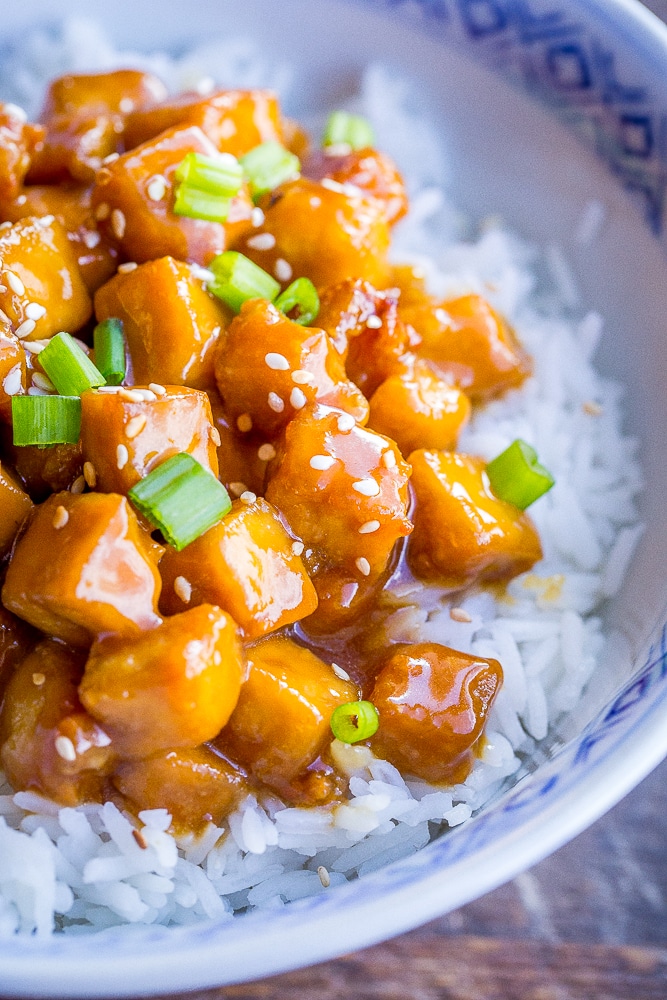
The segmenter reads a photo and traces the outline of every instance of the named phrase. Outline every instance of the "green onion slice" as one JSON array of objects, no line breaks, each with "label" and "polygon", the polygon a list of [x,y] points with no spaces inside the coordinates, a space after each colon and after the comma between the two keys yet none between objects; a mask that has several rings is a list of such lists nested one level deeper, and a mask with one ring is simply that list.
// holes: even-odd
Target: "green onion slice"
[{"label": "green onion slice", "polygon": [[345,743],[351,744],[369,738],[374,735],[379,726],[379,716],[376,708],[370,701],[358,701],[344,704],[337,707],[332,714],[330,721],[331,730],[336,738]]},{"label": "green onion slice", "polygon": [[308,278],[302,277],[292,282],[275,300],[276,307],[286,314],[290,313],[293,309],[298,308],[299,314],[294,321],[301,325],[308,326],[314,321],[318,314],[320,306],[319,298],[314,284]]},{"label": "green onion slice", "polygon": [[361,116],[339,110],[333,112],[328,118],[325,128],[322,141],[322,146],[345,145],[354,150],[374,145],[374,132],[369,122]]},{"label": "green onion slice", "polygon": [[93,335],[96,366],[104,377],[108,385],[120,385],[125,377],[126,373],[126,360],[122,321],[117,318],[108,318],[100,323],[95,327]]},{"label": "green onion slice", "polygon": [[243,178],[243,169],[239,161],[231,154],[222,154],[218,157],[210,157],[190,151],[184,158],[175,171],[175,178],[181,185],[214,195],[229,197],[236,195],[242,186]]},{"label": "green onion slice", "polygon": [[166,539],[178,552],[212,527],[231,509],[231,500],[224,486],[189,453],[179,453],[166,460],[141,480],[128,492],[128,496],[134,505],[155,527],[159,528]]},{"label": "green onion slice", "polygon": [[269,274],[244,255],[235,251],[226,251],[214,258],[209,267],[216,279],[208,284],[208,290],[222,300],[235,312],[239,312],[244,302],[254,298],[262,298],[273,301],[280,291],[280,284]]},{"label": "green onion slice", "polygon": [[517,439],[510,446],[487,465],[486,470],[491,488],[498,498],[508,502],[523,510],[553,487],[555,480],[546,468],[539,464],[536,451],[523,440]]},{"label": "green onion slice", "polygon": [[213,195],[208,192],[193,188],[185,184],[180,184],[176,191],[173,212],[178,215],[201,220],[223,223],[228,218],[231,202],[231,198],[224,196]]},{"label": "green onion slice", "polygon": [[240,161],[243,167],[249,186],[251,195],[256,202],[262,195],[273,190],[282,183],[298,175],[300,171],[300,162],[298,157],[276,141],[267,141],[255,147],[242,157]]},{"label": "green onion slice", "polygon": [[18,395],[12,397],[13,443],[17,446],[36,445],[42,447],[60,444],[76,444],[80,436],[81,413],[81,401],[79,396],[39,395]]},{"label": "green onion slice", "polygon": [[60,332],[52,338],[39,356],[39,362],[61,396],[81,395],[86,390],[106,384],[106,379],[68,332]]}]

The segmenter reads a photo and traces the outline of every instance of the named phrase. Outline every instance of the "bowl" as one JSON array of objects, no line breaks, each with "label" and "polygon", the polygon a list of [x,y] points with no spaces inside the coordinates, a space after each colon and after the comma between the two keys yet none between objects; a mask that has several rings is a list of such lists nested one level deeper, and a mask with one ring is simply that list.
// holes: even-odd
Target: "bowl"
[{"label": "bowl", "polygon": [[[600,369],[626,386],[626,428],[640,439],[645,484],[640,513],[646,526],[621,590],[604,612],[605,649],[588,690],[508,790],[466,823],[409,857],[356,881],[272,912],[254,912],[236,920],[171,929],[152,926],[73,937],[23,938],[0,942],[0,992],[20,996],[124,996],[196,989],[251,980],[328,959],[396,935],[459,906],[505,882],[568,841],[618,801],[667,754],[667,506],[667,465],[664,461],[667,420],[663,376],[667,366],[667,339],[663,334],[667,303],[667,164],[663,136],[667,110],[667,28],[634,0],[535,0],[519,6],[507,0],[340,0],[286,0],[275,8],[259,0],[190,0],[186,9],[174,0],[121,0],[111,8],[100,0],[34,1],[4,11],[0,40],[4,46],[29,29],[54,23],[60,14],[98,19],[118,46],[176,51],[217,34],[249,36],[281,57],[298,53],[294,111],[311,114],[348,96],[368,61],[381,60],[420,82],[423,97],[446,136],[452,199],[476,220],[497,212],[529,241],[562,247],[575,272],[584,303],[606,316],[608,332],[597,355]],[[605,218],[594,243],[580,239],[582,211],[602,205]]]}]

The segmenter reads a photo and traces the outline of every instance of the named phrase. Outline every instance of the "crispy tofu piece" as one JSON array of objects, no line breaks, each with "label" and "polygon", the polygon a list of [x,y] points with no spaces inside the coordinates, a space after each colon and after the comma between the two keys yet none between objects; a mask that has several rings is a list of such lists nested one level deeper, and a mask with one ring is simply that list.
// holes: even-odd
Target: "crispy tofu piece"
[{"label": "crispy tofu piece", "polygon": [[369,698],[379,712],[379,727],[370,744],[375,754],[388,760],[405,773],[433,782],[459,783],[467,777],[473,762],[473,748],[481,736],[489,711],[504,679],[498,660],[469,655],[436,643],[425,642],[391,647],[382,662]]},{"label": "crispy tofu piece", "polygon": [[303,165],[303,172],[305,176],[318,181],[328,178],[342,185],[350,184],[382,203],[386,221],[392,225],[405,215],[408,209],[408,200],[404,182],[396,165],[389,156],[370,147],[342,152],[337,151],[336,146],[314,151],[308,156]]},{"label": "crispy tofu piece", "polygon": [[188,265],[171,257],[164,257],[143,264],[131,271],[118,274],[99,289],[95,297],[95,310],[98,323],[112,316],[122,320],[131,369],[130,380],[138,384],[158,383],[172,385],[183,385],[205,390],[215,387],[213,363],[213,348],[231,317],[221,302],[205,291],[201,279],[195,277]]},{"label": "crispy tofu piece", "polygon": [[83,671],[84,655],[47,638],[32,651],[14,671],[6,690],[0,717],[0,758],[4,772],[15,790],[33,790],[66,806],[75,806],[85,802],[104,800],[105,777],[111,766],[112,756],[109,736],[84,710],[78,698],[77,687]]},{"label": "crispy tofu piece", "polygon": [[52,216],[42,218],[28,217],[0,231],[0,309],[9,319],[13,330],[20,338],[28,340],[49,338],[63,329],[73,334],[86,323],[92,314],[92,303],[78,266],[77,256],[62,225]]},{"label": "crispy tofu piece", "polygon": [[491,491],[485,472],[486,463],[483,459],[458,453],[432,450],[417,450],[408,457],[413,470],[411,483],[415,494],[414,531],[408,543],[408,562],[415,575],[423,579],[436,581],[447,588],[458,589],[478,581],[507,580],[531,568],[543,555],[539,535],[530,517],[513,505],[497,498]]},{"label": "crispy tofu piece", "polygon": [[410,533],[412,526],[408,516],[408,480],[411,470],[392,441],[374,432],[355,425],[348,413],[322,406],[307,406],[288,424],[276,458],[269,468],[266,498],[275,505],[305,545],[304,562],[317,591],[319,602],[317,610],[304,624],[323,632],[334,628],[363,612],[381,584],[390,565],[396,542]]},{"label": "crispy tofu piece", "polygon": [[108,637],[93,644],[79,692],[83,705],[111,736],[114,749],[123,757],[146,757],[154,753],[181,747],[194,747],[214,737],[227,722],[236,704],[246,668],[236,624],[226,613],[210,605],[202,605],[165,620],[157,629],[130,637]]},{"label": "crispy tofu piece", "polygon": [[179,552],[167,546],[160,567],[163,583],[161,606],[165,614],[175,614],[189,605],[208,603],[217,605],[229,613],[244,631],[246,639],[254,639],[300,620],[314,611],[317,605],[317,596],[300,557],[293,549],[293,539],[284,526],[276,510],[266,501],[260,498],[253,503],[234,502],[232,509],[221,521]]},{"label": "crispy tofu piece", "polygon": [[0,212],[4,213],[4,203],[14,198],[19,194],[33,157],[42,144],[44,137],[44,130],[42,126],[28,123],[26,114],[21,108],[13,104],[0,102]]},{"label": "crispy tofu piece", "polygon": [[272,439],[307,403],[315,401],[350,412],[356,421],[365,423],[368,412],[368,402],[356,386],[346,377],[343,362],[325,332],[319,329],[303,326],[291,320],[265,299],[255,299],[245,303],[221,339],[215,355],[215,374],[219,391],[230,419],[235,422],[244,417],[249,417],[254,430]]},{"label": "crispy tofu piece", "polygon": [[87,646],[95,636],[111,633],[130,634],[155,627],[161,622],[156,610],[161,585],[157,566],[162,550],[140,526],[136,516],[124,497],[112,494],[75,494],[64,492],[55,494],[34,510],[26,530],[14,549],[2,592],[4,606],[43,631],[75,646]]},{"label": "crispy tofu piece", "polygon": [[214,158],[219,151],[197,126],[177,126],[107,164],[97,172],[93,200],[94,211],[101,230],[106,237],[121,249],[128,259],[139,263],[167,256],[204,265],[242,236],[252,225],[253,204],[245,186],[232,200],[228,218],[224,224],[177,215],[173,211],[176,185],[175,172],[187,154],[193,152]]},{"label": "crispy tofu piece", "polygon": [[73,444],[62,444],[43,448],[38,446],[7,446],[7,454],[13,466],[14,471],[24,489],[36,503],[43,501],[52,493],[70,489],[77,479],[81,477],[83,469],[83,460],[80,442]]},{"label": "crispy tofu piece", "polygon": [[6,466],[0,463],[0,556],[4,556],[10,548],[20,526],[33,509],[33,504],[29,496],[21,487],[15,477]]},{"label": "crispy tofu piece", "polygon": [[246,767],[252,776],[273,788],[288,800],[314,803],[312,794],[317,788],[324,798],[334,790],[330,783],[327,792],[321,781],[308,782],[307,772],[332,739],[329,721],[334,708],[357,698],[357,690],[354,685],[339,678],[330,666],[310,651],[283,636],[275,636],[248,648],[249,673],[232,716],[216,741],[216,745]]},{"label": "crispy tofu piece", "polygon": [[218,472],[216,441],[208,398],[205,392],[182,386],[158,386],[159,393],[143,387],[119,388],[116,392],[89,390],[82,395],[81,441],[84,459],[92,464],[97,488],[105,492],[126,494],[139,480],[168,458],[181,452],[188,452],[216,476]]}]

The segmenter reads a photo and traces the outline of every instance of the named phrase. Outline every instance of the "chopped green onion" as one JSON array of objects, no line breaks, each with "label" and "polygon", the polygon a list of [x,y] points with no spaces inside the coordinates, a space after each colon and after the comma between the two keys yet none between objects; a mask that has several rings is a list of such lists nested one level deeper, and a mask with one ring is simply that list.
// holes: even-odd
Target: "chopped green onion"
[{"label": "chopped green onion", "polygon": [[13,443],[17,446],[36,445],[42,447],[59,444],[76,444],[80,434],[81,412],[81,401],[79,396],[39,395],[18,395],[12,397]]},{"label": "chopped green onion", "polygon": [[322,143],[323,147],[330,146],[345,145],[354,150],[372,146],[374,142],[374,132],[369,122],[363,117],[340,110],[332,113],[329,117],[325,127]]},{"label": "chopped green onion", "polygon": [[153,524],[160,529],[165,538],[178,552],[215,525],[231,508],[231,501],[225,487],[189,453],[179,453],[166,460],[136,484],[128,493],[129,498],[137,509]]},{"label": "chopped green onion", "polygon": [[276,307],[286,314],[298,307],[300,313],[294,321],[301,325],[308,326],[314,321],[318,314],[320,306],[319,298],[314,284],[308,278],[302,277],[292,282],[275,300]]},{"label": "chopped green onion", "polygon": [[221,154],[219,158],[209,157],[192,151],[186,155],[175,171],[176,180],[190,188],[220,196],[231,197],[238,193],[242,185],[243,179],[243,169],[237,158],[230,154]]},{"label": "chopped green onion", "polygon": [[517,439],[510,446],[487,465],[486,470],[491,488],[498,498],[508,502],[523,510],[554,486],[555,481],[552,475],[538,462],[536,451],[523,440]]},{"label": "chopped green onion", "polygon": [[61,396],[81,395],[86,390],[106,384],[106,379],[68,332],[61,332],[53,337],[39,355],[39,362]]},{"label": "chopped green onion", "polygon": [[332,714],[330,721],[331,730],[336,738],[345,743],[351,744],[372,737],[379,727],[379,718],[377,708],[370,701],[357,701],[338,706]]},{"label": "chopped green onion", "polygon": [[108,385],[120,385],[125,377],[126,373],[126,366],[125,347],[122,321],[117,318],[108,318],[100,323],[95,327],[93,335],[96,366],[104,377]]},{"label": "chopped green onion", "polygon": [[216,279],[208,284],[208,290],[214,294],[224,302],[234,311],[238,313],[245,301],[255,298],[262,298],[273,301],[280,291],[280,284],[270,275],[243,254],[233,251],[226,251],[214,258],[209,267]]},{"label": "chopped green onion", "polygon": [[228,216],[231,202],[230,197],[214,195],[182,183],[177,187],[174,204],[174,213],[181,216],[215,222],[225,222]]},{"label": "chopped green onion", "polygon": [[253,199],[257,200],[265,193],[272,191],[282,183],[299,174],[300,170],[300,159],[276,141],[267,141],[255,147],[242,157],[240,161],[243,167]]}]

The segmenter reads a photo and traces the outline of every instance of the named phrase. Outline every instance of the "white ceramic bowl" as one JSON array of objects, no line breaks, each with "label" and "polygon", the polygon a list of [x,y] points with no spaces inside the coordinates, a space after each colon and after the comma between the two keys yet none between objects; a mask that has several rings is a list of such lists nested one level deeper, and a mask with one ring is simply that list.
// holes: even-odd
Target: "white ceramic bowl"
[{"label": "white ceramic bowl", "polygon": [[[276,5],[264,0],[116,0],[35,0],[3,9],[0,42],[65,13],[98,17],[118,44],[144,49],[179,48],[217,34],[245,34],[299,62],[305,108],[336,103],[369,60],[386,59],[422,81],[445,131],[453,168],[452,197],[476,217],[499,212],[526,238],[562,244],[575,268],[586,302],[606,316],[609,331],[600,355],[600,366],[628,386],[628,429],[640,436],[647,484],[641,513],[648,526],[622,592],[606,616],[608,647],[594,685],[553,743],[552,757],[481,815],[411,857],[364,879],[272,913],[256,913],[222,925],[208,924],[180,930],[147,927],[134,933],[0,942],[0,992],[34,996],[107,996],[183,990],[247,980],[327,959],[397,934],[458,906],[506,881],[566,842],[618,801],[667,754],[667,521],[666,404],[667,226],[667,28],[633,0],[534,0],[520,6],[509,0],[286,0]],[[608,216],[595,249],[580,247],[572,237],[584,206],[592,199],[604,203]]]}]

